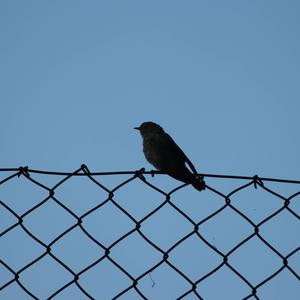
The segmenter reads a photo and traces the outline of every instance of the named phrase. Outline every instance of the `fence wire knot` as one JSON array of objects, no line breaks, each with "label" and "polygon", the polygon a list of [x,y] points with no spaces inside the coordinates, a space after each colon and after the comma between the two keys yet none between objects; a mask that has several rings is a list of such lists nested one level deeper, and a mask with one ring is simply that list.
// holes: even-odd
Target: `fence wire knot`
[{"label": "fence wire knot", "polygon": [[28,171],[28,166],[24,166],[26,167],[19,167],[19,172],[17,176],[20,177],[22,175],[26,177],[30,177],[30,175]]},{"label": "fence wire knot", "polygon": [[257,176],[259,175],[254,175],[253,177],[253,181],[255,189],[257,189],[257,185],[263,186],[264,184],[262,180]]}]

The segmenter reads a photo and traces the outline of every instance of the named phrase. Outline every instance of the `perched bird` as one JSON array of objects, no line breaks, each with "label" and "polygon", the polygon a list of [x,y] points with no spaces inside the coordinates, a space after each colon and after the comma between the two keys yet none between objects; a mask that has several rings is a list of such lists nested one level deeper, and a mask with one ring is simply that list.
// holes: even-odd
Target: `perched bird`
[{"label": "perched bird", "polygon": [[[200,191],[205,189],[205,183],[203,179],[197,175],[197,171],[191,162],[180,148],[169,135],[165,132],[161,126],[153,122],[144,122],[138,127],[133,128],[139,131],[143,139],[143,151],[146,158],[154,167],[176,179],[186,183],[192,184],[194,188]],[[187,168],[186,164],[190,167],[191,171]]]}]

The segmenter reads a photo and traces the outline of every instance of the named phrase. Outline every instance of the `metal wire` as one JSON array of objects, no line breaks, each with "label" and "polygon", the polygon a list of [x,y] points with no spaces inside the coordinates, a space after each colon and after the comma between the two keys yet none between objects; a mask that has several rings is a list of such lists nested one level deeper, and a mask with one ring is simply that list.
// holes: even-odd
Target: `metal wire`
[{"label": "metal wire", "polygon": [[[286,197],[265,186],[267,182],[299,185],[300,181],[283,179],[253,177],[209,174],[198,174],[208,178],[213,178],[217,180],[242,180],[246,182],[226,194],[207,184],[206,190],[201,192],[201,196],[210,193],[222,200],[222,204],[207,216],[196,221],[180,208],[172,200],[175,194],[186,186],[186,184],[181,185],[167,193],[150,183],[143,175],[161,176],[162,172],[141,170],[124,172],[91,172],[85,164],[73,172],[55,172],[36,170],[25,167],[0,169],[0,174],[4,177],[0,182],[0,208],[7,215],[14,218],[14,222],[0,233],[0,241],[6,237],[17,228],[23,231],[27,236],[44,249],[41,253],[20,268],[16,269],[7,261],[6,257],[0,257],[0,266],[9,274],[8,279],[0,282],[0,299],[2,293],[13,285],[17,285],[29,298],[40,299],[22,279],[22,275],[46,257],[50,258],[60,265],[65,272],[73,278],[68,281],[62,283],[60,287],[46,297],[52,300],[72,286],[76,286],[82,295],[90,299],[104,299],[91,293],[80,280],[98,265],[108,260],[130,283],[115,294],[111,299],[120,299],[128,293],[134,293],[142,299],[148,299],[147,294],[139,284],[147,276],[164,264],[171,268],[189,287],[183,293],[176,295],[176,299],[187,299],[186,297],[193,295],[194,299],[205,299],[199,287],[210,278],[225,268],[230,270],[247,288],[248,292],[241,299],[260,299],[259,291],[285,270],[300,284],[300,275],[296,265],[292,263],[300,252],[299,240],[297,246],[288,253],[283,254],[281,250],[260,233],[261,227],[280,214],[287,213],[296,221],[300,221],[299,211],[293,208],[292,204],[299,203],[300,190]],[[281,260],[281,265],[273,272],[255,284],[235,265],[231,262],[231,258],[250,242],[253,238],[257,238],[269,249],[267,250]],[[252,228],[252,232],[244,237],[228,251],[218,248],[210,242],[199,228],[223,213],[226,209],[230,209],[234,213]],[[193,237],[201,240],[221,261],[218,265],[205,274],[195,279],[170,259],[174,250]],[[144,224],[156,215],[166,206],[170,207],[183,219],[190,225],[190,231],[165,250],[143,231]],[[101,250],[98,258],[77,272],[53,252],[53,247],[68,236],[76,229],[80,231]],[[103,241],[96,238],[85,226],[85,219],[96,211],[101,211],[108,204],[112,205],[114,209],[134,223],[134,227],[126,233],[119,236],[107,247]],[[149,247],[159,254],[161,258],[144,272],[135,275],[111,255],[115,248],[121,243],[130,238],[131,234],[138,234]],[[50,202],[56,203],[60,209],[72,217],[73,221],[71,226],[59,233],[49,244],[32,232],[26,224],[26,219],[30,216],[36,214],[38,209]],[[86,178],[93,182],[101,192],[106,194],[105,198],[99,197],[98,203],[79,215],[60,199],[56,195],[57,190],[72,178],[80,176]],[[119,190],[131,182],[138,180],[143,182],[146,186],[164,198],[160,204],[140,219],[135,217],[122,205],[115,200]],[[47,197],[20,214],[7,203],[1,196],[1,188],[11,181],[22,176],[33,186],[37,186],[47,192]],[[256,223],[232,202],[232,198],[252,186],[254,190],[260,188],[273,197],[281,201],[281,206]],[[99,181],[104,176],[119,176],[129,175],[127,178],[113,188],[109,188]],[[56,176],[62,177],[52,186],[46,185],[36,178],[37,175]],[[51,216],[55,223],[55,216]],[[25,196],[23,201],[27,201]]]}]

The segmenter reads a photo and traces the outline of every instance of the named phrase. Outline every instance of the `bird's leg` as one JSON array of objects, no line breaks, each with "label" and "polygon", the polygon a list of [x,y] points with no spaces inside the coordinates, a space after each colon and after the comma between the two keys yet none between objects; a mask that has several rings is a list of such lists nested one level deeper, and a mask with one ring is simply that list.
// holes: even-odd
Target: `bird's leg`
[{"label": "bird's leg", "polygon": [[155,171],[157,170],[151,170],[150,173],[153,178],[155,175]]}]

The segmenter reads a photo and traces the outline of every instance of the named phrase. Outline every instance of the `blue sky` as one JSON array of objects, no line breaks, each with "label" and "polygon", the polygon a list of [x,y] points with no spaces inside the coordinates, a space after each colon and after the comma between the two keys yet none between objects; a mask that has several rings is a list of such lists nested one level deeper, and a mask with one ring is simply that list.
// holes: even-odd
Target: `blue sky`
[{"label": "blue sky", "polygon": [[[0,133],[1,137],[0,160],[1,167],[17,167],[26,165],[34,169],[72,171],[84,163],[93,171],[110,171],[152,169],[143,157],[140,137],[132,128],[144,121],[156,121],[173,137],[194,163],[199,172],[207,173],[275,177],[299,180],[299,124],[300,34],[299,13],[300,5],[298,1],[105,1],[1,1],[0,8],[0,58],[1,104]],[[179,185],[173,179],[147,178],[160,188]],[[137,189],[123,189],[119,197],[133,197],[145,187],[141,183]],[[129,202],[141,215],[145,212],[138,202]],[[149,294],[164,295],[157,286],[151,289],[150,283]],[[124,177],[100,179],[111,185]],[[207,180],[212,185],[219,184],[229,192],[231,187],[223,183]],[[179,222],[167,214],[163,220],[172,224]],[[167,277],[153,274],[157,285]],[[299,289],[293,284],[290,300]],[[18,198],[18,192],[14,191],[1,197],[13,196]],[[206,208],[198,208],[195,201],[189,212]],[[72,185],[65,192],[76,196]],[[100,223],[99,217],[94,220],[94,231]],[[60,214],[49,208],[44,214]],[[11,244],[19,243],[17,233]],[[164,284],[173,286],[175,281],[170,280]],[[6,245],[4,255],[11,250]],[[229,215],[226,222],[234,222]],[[296,241],[292,232],[290,241]],[[178,195],[185,197],[182,190]],[[135,265],[134,258],[128,258]],[[15,292],[12,287],[10,297]],[[138,295],[132,294],[130,300]]]}]

